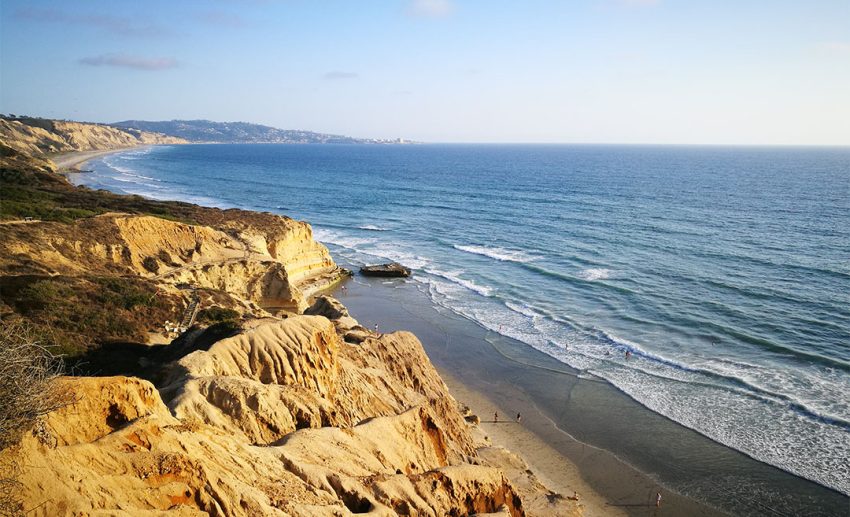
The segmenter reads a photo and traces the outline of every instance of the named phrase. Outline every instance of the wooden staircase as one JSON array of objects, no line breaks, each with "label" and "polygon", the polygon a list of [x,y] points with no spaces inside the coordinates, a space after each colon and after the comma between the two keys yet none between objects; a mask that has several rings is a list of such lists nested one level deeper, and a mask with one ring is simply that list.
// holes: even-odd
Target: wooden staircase
[{"label": "wooden staircase", "polygon": [[198,314],[200,306],[200,301],[199,297],[195,295],[185,310],[179,326],[179,332],[184,332],[192,326]]}]

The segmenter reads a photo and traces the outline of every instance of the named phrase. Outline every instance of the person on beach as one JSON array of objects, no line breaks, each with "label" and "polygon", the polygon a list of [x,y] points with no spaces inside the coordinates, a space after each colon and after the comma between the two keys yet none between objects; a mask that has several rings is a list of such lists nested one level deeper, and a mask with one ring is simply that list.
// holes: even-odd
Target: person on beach
[{"label": "person on beach", "polygon": [[379,325],[376,323],[374,327],[374,330],[375,334],[380,336],[379,329]]},{"label": "person on beach", "polygon": [[498,412],[494,412],[494,423],[498,423]]},{"label": "person on beach", "polygon": [[656,497],[656,501],[655,506],[660,508],[661,504],[662,497],[660,493],[661,492],[657,492]]},{"label": "person on beach", "polygon": [[519,413],[517,413],[516,420],[517,423],[521,423],[521,414]]}]

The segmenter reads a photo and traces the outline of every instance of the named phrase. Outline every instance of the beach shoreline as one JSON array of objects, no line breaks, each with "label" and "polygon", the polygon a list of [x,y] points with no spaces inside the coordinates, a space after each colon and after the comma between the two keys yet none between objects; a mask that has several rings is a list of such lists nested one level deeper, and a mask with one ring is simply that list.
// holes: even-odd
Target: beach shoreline
[{"label": "beach shoreline", "polygon": [[[408,329],[421,340],[430,359],[456,399],[480,417],[482,430],[496,443],[521,456],[548,487],[569,497],[576,491],[588,515],[678,515],[701,516],[738,515],[833,515],[837,508],[846,507],[846,498],[840,493],[751,458],[648,409],[606,381],[586,377],[545,354],[491,332],[431,302],[411,281],[390,282],[356,277],[349,281],[345,292],[335,292],[354,318],[370,328],[377,324],[383,333]],[[661,508],[655,508],[656,493],[663,495]],[[517,412],[522,414],[521,426],[514,423]],[[499,412],[499,423],[494,423],[493,412]]]},{"label": "beach shoreline", "polygon": [[150,146],[138,146],[134,147],[129,147],[106,150],[82,151],[73,151],[54,154],[48,157],[55,165],[58,172],[81,172],[81,168],[88,162],[94,159],[103,157],[112,154],[138,149],[142,149]]},{"label": "beach shoreline", "polygon": [[[405,287],[387,287],[380,281],[366,281],[356,278],[348,284],[345,294],[335,292],[354,318],[371,329],[377,323],[382,331],[409,330],[420,339],[431,361],[457,401],[466,406],[481,419],[480,428],[491,440],[493,445],[504,447],[522,458],[546,486],[566,497],[577,493],[586,516],[612,515],[641,516],[657,510],[659,515],[686,515],[698,517],[714,517],[728,514],[676,492],[609,451],[580,440],[559,427],[533,399],[511,380],[517,378],[534,376],[536,366],[513,362],[505,366],[504,357],[490,349],[488,357],[483,356],[481,349],[472,350],[461,360],[455,352],[482,340],[453,325],[459,318],[447,313],[436,315],[443,322],[448,322],[448,327],[433,329],[434,319],[423,317],[428,308],[408,306],[409,299],[399,302]],[[501,374],[495,375],[485,362],[500,363]],[[660,491],[663,501],[661,508],[655,508],[655,497]],[[521,423],[516,422],[517,412],[522,415]],[[494,412],[499,414],[499,422],[494,422]]]},{"label": "beach shoreline", "polygon": [[[517,423],[515,411],[508,412],[506,408],[491,401],[484,394],[474,390],[446,371],[438,369],[440,375],[457,401],[468,408],[480,418],[479,430],[490,439],[493,446],[505,448],[523,459],[535,476],[549,489],[566,497],[573,497],[575,493],[584,516],[628,516],[628,512],[609,503],[606,497],[595,489],[583,478],[578,466],[552,447],[522,423],[534,418],[534,409],[526,404],[515,404],[514,410],[519,409],[517,413],[522,415],[522,420]],[[494,415],[498,411],[499,421],[494,421]]]}]

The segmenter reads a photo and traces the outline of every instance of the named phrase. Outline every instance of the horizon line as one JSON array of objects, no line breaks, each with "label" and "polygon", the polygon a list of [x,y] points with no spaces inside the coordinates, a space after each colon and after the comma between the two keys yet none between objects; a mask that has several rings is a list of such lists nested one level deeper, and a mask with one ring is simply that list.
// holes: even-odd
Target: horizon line
[{"label": "horizon line", "polygon": [[[734,143],[712,142],[600,142],[530,141],[427,141],[404,137],[371,137],[355,136],[338,133],[331,133],[319,130],[299,128],[295,129],[286,129],[264,123],[241,121],[218,121],[207,118],[174,118],[166,120],[151,120],[130,118],[124,120],[136,120],[148,122],[166,122],[183,120],[188,121],[204,121],[216,123],[244,123],[264,126],[286,131],[299,131],[364,140],[382,140],[389,141],[401,139],[410,143],[401,145],[536,145],[577,145],[600,146],[677,146],[684,147],[688,146],[699,147],[819,147],[842,148],[850,147],[850,142],[844,143]],[[54,118],[35,115],[23,115],[8,112],[0,114],[4,118],[28,118],[65,121],[113,126],[117,122],[104,122],[86,121],[67,118]],[[346,145],[344,144],[315,144],[319,145]]]}]

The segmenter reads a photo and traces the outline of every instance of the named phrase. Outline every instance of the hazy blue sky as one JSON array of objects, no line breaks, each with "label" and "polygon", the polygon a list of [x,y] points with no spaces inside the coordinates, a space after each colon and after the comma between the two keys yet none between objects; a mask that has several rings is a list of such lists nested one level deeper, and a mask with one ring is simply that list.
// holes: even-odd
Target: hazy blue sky
[{"label": "hazy blue sky", "polygon": [[201,118],[242,121],[367,137],[406,137],[425,141],[822,144],[850,144],[850,0],[697,0],[582,0],[562,1],[438,0],[358,1],[244,0],[174,1],[1,1],[0,112],[106,122],[127,119]]}]

